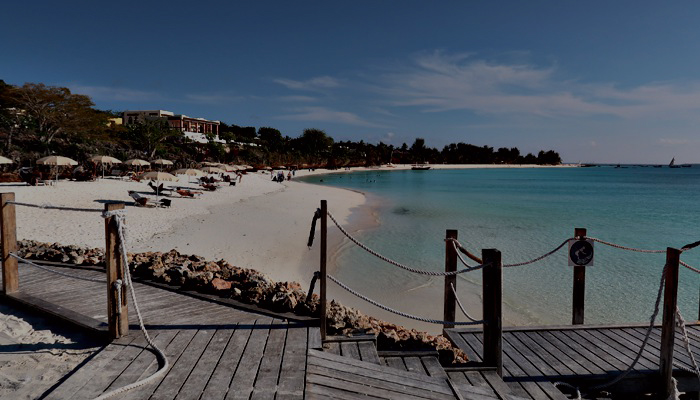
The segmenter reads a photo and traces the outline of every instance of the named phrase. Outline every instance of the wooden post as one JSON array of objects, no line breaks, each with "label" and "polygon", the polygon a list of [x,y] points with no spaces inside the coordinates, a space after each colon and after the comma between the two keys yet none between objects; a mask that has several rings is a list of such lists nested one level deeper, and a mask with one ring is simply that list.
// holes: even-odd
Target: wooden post
[{"label": "wooden post", "polygon": [[499,376],[503,377],[502,364],[502,273],[501,252],[495,249],[484,249],[482,252],[482,258],[485,266],[482,270],[483,276],[483,310],[484,344],[483,355],[484,365],[490,367],[495,367]]},{"label": "wooden post", "polygon": [[[128,334],[128,328],[127,291],[125,287],[122,287],[121,298],[117,298],[117,293],[114,285],[117,280],[124,282],[124,268],[128,267],[123,264],[120,247],[120,241],[118,233],[118,227],[114,217],[105,218],[105,234],[106,240],[105,257],[106,271],[108,308],[107,312],[110,338],[115,339],[119,338]],[[109,212],[124,209],[124,203],[115,203],[111,204],[105,204],[105,211]],[[121,304],[121,313],[117,312],[119,303]]]},{"label": "wooden post", "polygon": [[679,266],[680,250],[668,247],[667,250],[665,278],[662,331],[661,337],[660,360],[661,387],[664,398],[669,398],[672,393],[673,352],[676,315]]},{"label": "wooden post", "polygon": [[17,252],[16,225],[16,213],[14,204],[7,204],[15,201],[15,193],[0,193],[0,205],[1,209],[0,214],[1,236],[2,246],[2,259],[3,289],[5,294],[12,293],[19,290],[18,260],[8,254]]},{"label": "wooden post", "polygon": [[[584,324],[585,300],[585,277],[586,267],[582,265],[574,265],[573,284],[572,317],[572,325]],[[587,233],[586,228],[575,228],[574,237],[585,237]]]},{"label": "wooden post", "polygon": [[[451,286],[457,287],[457,275],[446,275],[444,279],[444,321],[455,322],[456,314],[456,298]],[[457,239],[458,235],[458,230],[446,230],[445,253],[445,272],[453,272],[457,270],[457,257],[455,245],[456,244],[449,239]],[[454,328],[455,325],[446,323],[442,329]]]},{"label": "wooden post", "polygon": [[326,340],[327,318],[326,304],[327,302],[327,279],[326,275],[327,271],[327,200],[321,200],[321,235],[320,258],[320,314],[321,318],[320,323],[321,339]]}]

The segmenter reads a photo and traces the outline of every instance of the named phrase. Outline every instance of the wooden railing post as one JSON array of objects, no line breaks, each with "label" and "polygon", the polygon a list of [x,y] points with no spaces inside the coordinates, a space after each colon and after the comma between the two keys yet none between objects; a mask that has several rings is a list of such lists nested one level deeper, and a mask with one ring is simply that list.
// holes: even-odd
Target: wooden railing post
[{"label": "wooden railing post", "polygon": [[321,234],[320,257],[320,325],[321,339],[325,341],[327,332],[327,312],[326,308],[327,304],[327,275],[326,277],[327,269],[327,200],[321,200]]},{"label": "wooden railing post", "polygon": [[[107,310],[109,334],[111,339],[116,339],[128,334],[128,328],[127,291],[125,286],[122,286],[121,297],[117,298],[117,292],[115,289],[115,283],[118,279],[124,282],[124,268],[129,268],[123,264],[120,247],[120,240],[118,232],[118,226],[114,216],[105,219],[105,236],[106,240],[105,257],[107,288]],[[105,211],[109,212],[124,209],[124,203],[115,203],[111,204],[105,204]],[[121,312],[119,312],[119,304],[121,304]]]},{"label": "wooden railing post", "polygon": [[1,209],[0,214],[2,257],[3,290],[6,294],[15,292],[19,290],[18,260],[9,255],[17,251],[16,226],[16,216],[15,205],[7,203],[15,201],[15,193],[0,193],[0,205]]},{"label": "wooden railing post", "polygon": [[[574,266],[573,281],[572,318],[572,325],[584,324],[585,304],[585,278],[586,266],[580,265]],[[586,236],[587,232],[586,228],[575,228],[574,237],[578,237],[582,238]]]},{"label": "wooden railing post", "polygon": [[[444,278],[444,321],[455,322],[456,314],[456,298],[451,286],[454,286],[456,292],[457,282],[457,275],[446,275]],[[445,253],[445,272],[453,272],[457,270],[457,257],[455,245],[450,239],[458,239],[458,230],[446,230]],[[445,323],[442,329],[454,328],[454,324]]]},{"label": "wooden railing post", "polygon": [[503,377],[502,366],[502,271],[501,252],[495,249],[485,249],[481,251],[484,265],[483,272],[483,320],[484,338],[483,361],[484,365],[490,367],[495,367],[499,376]]},{"label": "wooden railing post", "polygon": [[665,276],[662,331],[661,337],[660,360],[661,387],[664,398],[669,398],[673,389],[672,379],[673,363],[673,351],[675,336],[675,329],[679,268],[680,250],[668,247],[667,250]]}]

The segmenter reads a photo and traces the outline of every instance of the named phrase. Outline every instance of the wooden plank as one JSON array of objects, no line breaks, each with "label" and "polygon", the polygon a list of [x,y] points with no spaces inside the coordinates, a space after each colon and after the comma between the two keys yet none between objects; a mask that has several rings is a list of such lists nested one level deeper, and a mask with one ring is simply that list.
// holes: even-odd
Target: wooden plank
[{"label": "wooden plank", "polygon": [[[580,265],[575,265],[573,269],[572,309],[572,325],[579,325],[584,323],[585,305],[585,278],[586,266]],[[587,233],[585,228],[575,228],[574,238],[585,238]]]},{"label": "wooden plank", "polygon": [[321,225],[320,262],[319,268],[320,292],[319,306],[320,318],[320,328],[322,340],[325,340],[327,336],[327,284],[327,232],[327,200],[321,200]]},{"label": "wooden plank", "polygon": [[349,357],[357,360],[361,360],[359,350],[356,342],[340,342],[341,355],[345,357]]},{"label": "wooden plank", "polygon": [[564,342],[575,348],[582,354],[586,354],[589,359],[595,360],[596,364],[601,365],[606,365],[602,368],[607,371],[619,371],[625,368],[625,364],[621,362],[616,358],[611,356],[605,351],[599,351],[596,345],[585,339],[575,331],[561,331],[559,338]]},{"label": "wooden plank", "polygon": [[363,334],[361,335],[357,335],[349,336],[341,335],[327,336],[324,340],[325,343],[332,342],[348,342],[369,341],[376,342],[376,335],[372,334]]},{"label": "wooden plank", "polygon": [[403,357],[403,361],[405,365],[407,371],[419,374],[425,375],[429,375],[419,357]]},{"label": "wooden plank", "polygon": [[287,325],[284,323],[284,327],[280,327],[270,330],[267,342],[255,382],[251,400],[260,400],[267,399],[274,400],[275,394],[277,387],[284,350],[287,332]]},{"label": "wooden plank", "polygon": [[55,304],[50,303],[36,297],[23,293],[23,291],[19,291],[10,294],[6,294],[4,298],[14,303],[38,312],[45,314],[81,328],[89,330],[99,335],[107,335],[106,324],[77,312]]},{"label": "wooden plank", "polygon": [[506,334],[503,340],[508,342],[511,350],[517,351],[523,358],[527,360],[528,364],[535,367],[535,369],[531,369],[528,373],[529,376],[549,376],[556,377],[560,375],[557,371],[548,364],[548,362],[540,358],[538,354],[534,350],[523,344],[512,334]]},{"label": "wooden plank", "polygon": [[[613,361],[618,369],[623,372],[633,360],[633,356],[628,355],[620,351],[615,347],[597,337],[595,334],[595,330],[589,330],[585,332],[569,332],[571,336],[578,335],[583,340],[589,343],[590,347],[596,350],[595,352],[599,357],[604,358],[609,361]],[[639,366],[634,369],[639,370]]]},{"label": "wooden plank", "polygon": [[250,338],[240,361],[240,365],[232,379],[229,392],[227,394],[226,399],[248,399],[252,393],[259,367],[263,357],[265,346],[267,342],[271,326],[280,321],[272,321],[268,320],[268,322],[261,321],[260,324],[256,324],[256,328]]},{"label": "wooden plank", "polygon": [[[537,332],[518,332],[513,334],[519,337],[518,335],[523,335],[528,338],[537,345],[538,351],[545,352],[562,364],[575,374],[582,375],[589,375],[591,372],[575,359],[570,356],[569,353],[563,351],[548,340],[548,338]],[[558,367],[557,370],[561,370]]]},{"label": "wooden plank", "polygon": [[235,330],[229,329],[217,330],[187,379],[177,395],[175,399],[197,399],[202,393],[207,383],[218,363]]},{"label": "wooden plank", "polygon": [[664,270],[665,275],[663,309],[663,314],[659,368],[659,372],[661,376],[661,394],[666,398],[670,397],[673,393],[673,363],[676,317],[679,268],[679,260],[681,251],[674,248],[668,247],[666,253],[666,264]]},{"label": "wooden plank", "polygon": [[[114,285],[120,282],[126,283],[124,269],[129,267],[124,265],[118,221],[116,216],[111,216],[104,219],[105,233],[105,252],[104,257],[106,268],[106,285],[107,313],[109,330],[109,334],[112,339],[118,338],[127,334],[129,327],[128,319],[127,290],[121,290],[119,298],[117,298],[117,292]],[[124,203],[106,203],[104,206],[104,213],[117,212],[124,209]]]},{"label": "wooden plank", "polygon": [[506,397],[513,394],[511,390],[502,379],[495,371],[485,371],[480,373],[500,398],[508,398]]},{"label": "wooden plank", "polygon": [[69,399],[93,378],[104,366],[108,364],[122,351],[124,347],[130,344],[136,337],[133,335],[122,338],[118,343],[116,341],[105,347],[88,360],[87,364],[77,370],[65,381],[45,396],[44,399],[49,400],[60,400]]},{"label": "wooden plank", "polygon": [[308,327],[308,348],[313,349],[321,350],[323,348],[323,344],[321,338],[320,331],[320,327]]},{"label": "wooden plank", "polygon": [[[458,344],[459,348],[466,352],[470,357],[474,356],[473,361],[479,362],[483,362],[481,355],[483,351],[483,345],[474,333],[467,333],[463,334],[455,335],[454,339],[456,344]],[[459,342],[458,337],[464,340],[464,344]],[[461,347],[467,345],[463,348]]]},{"label": "wooden plank", "polygon": [[239,366],[242,355],[253,332],[256,331],[255,325],[251,326],[240,326],[235,330],[220,359],[202,395],[202,399],[223,400],[226,396],[229,389],[229,385]]},{"label": "wooden plank", "polygon": [[94,375],[87,384],[74,394],[74,398],[83,399],[91,399],[97,397],[104,392],[105,389],[110,386],[111,382],[121,374],[141,352],[145,350],[146,342],[144,336],[136,336],[138,337],[127,346],[123,347],[121,351],[107,364],[100,369],[99,373]]},{"label": "wooden plank", "polygon": [[591,373],[600,374],[604,374],[611,370],[616,370],[616,368],[590,351],[587,347],[583,346],[566,336],[563,331],[547,332],[543,332],[538,333],[560,350],[568,355],[582,365],[584,365]]},{"label": "wooden plank", "polygon": [[501,252],[495,249],[484,249],[482,252],[482,258],[486,266],[482,268],[483,280],[483,317],[484,321],[483,326],[483,361],[486,366],[491,366],[496,367],[499,376],[503,375],[503,355],[502,306],[502,273]]},{"label": "wooden plank", "polygon": [[[133,360],[129,366],[115,379],[105,391],[106,392],[123,387],[138,381],[143,373],[151,363],[156,363],[157,359],[156,354],[152,351],[143,351],[137,358]],[[165,349],[167,346],[177,334],[177,330],[163,330],[165,331],[149,332],[149,333],[153,338],[155,344],[161,349]]]},{"label": "wooden plank", "polygon": [[436,357],[421,357],[421,360],[426,370],[430,376],[435,377],[441,379],[449,379],[446,373],[443,369]]},{"label": "wooden plank", "polygon": [[[358,380],[358,376],[349,371],[325,369],[316,365],[310,365],[307,377],[307,382],[315,384],[322,384],[328,386],[334,385],[334,387],[360,394],[369,394],[387,399],[454,399],[451,390],[446,386],[450,393],[441,393],[432,391],[417,385],[409,387],[381,379],[381,377],[363,376]],[[412,374],[417,377],[421,375]]]},{"label": "wooden plank", "polygon": [[389,367],[404,371],[408,371],[408,370],[404,362],[403,363],[403,358],[399,357],[384,357],[383,359],[388,367]]},{"label": "wooden plank", "polygon": [[362,341],[358,343],[358,347],[362,361],[368,362],[376,364],[380,364],[380,361],[375,344],[370,341]]},{"label": "wooden plank", "polygon": [[337,355],[341,355],[340,343],[336,342],[331,342],[329,343],[325,343],[324,346],[324,351],[325,351],[331,354]]},{"label": "wooden plank", "polygon": [[[498,399],[498,397],[485,380],[482,386],[472,385],[470,381],[466,378],[465,372],[457,371],[452,372],[447,373],[450,380],[463,394],[467,393],[466,398],[471,398],[470,395],[472,393],[477,393],[489,398]],[[482,380],[484,379],[480,376],[479,376]]]},{"label": "wooden plank", "polygon": [[314,365],[324,368],[333,369],[339,369],[350,372],[357,375],[372,377],[409,386],[416,386],[426,388],[432,391],[447,393],[451,393],[451,391],[442,380],[426,376],[418,375],[407,371],[363,362],[314,350],[310,350],[308,360],[309,366]]},{"label": "wooden plank", "polygon": [[311,333],[309,329],[302,327],[290,328],[287,332],[287,336],[281,368],[277,394],[278,398],[303,398],[306,369],[307,345],[308,342],[307,333]]},{"label": "wooden plank", "polygon": [[551,367],[553,372],[558,375],[571,375],[575,373],[570,367],[561,361],[560,361],[558,357],[551,354],[539,343],[544,341],[538,336],[533,336],[521,332],[517,332],[507,335],[514,341],[518,341],[523,345],[518,345],[519,348],[524,348],[530,350],[535,357],[538,357],[544,361],[544,363]]},{"label": "wooden plank", "polygon": [[405,350],[403,351],[377,351],[379,357],[439,357],[439,352],[434,350],[430,350],[424,351],[420,350],[416,351],[412,350]]},{"label": "wooden plank", "polygon": [[[310,400],[318,399],[319,400],[333,399],[344,400],[357,400],[358,394],[354,392],[339,389],[334,386],[330,387],[312,382],[307,382],[306,398]],[[370,400],[377,399],[381,400],[381,398],[366,394],[361,398]],[[329,383],[333,385],[333,382]]]},{"label": "wooden plank", "polygon": [[[595,330],[589,333],[592,336],[596,337],[600,340],[610,344],[613,347],[617,349],[622,353],[626,354],[633,360],[640,349],[640,346],[631,342],[631,338],[618,335],[609,330]],[[658,368],[658,362],[652,358],[648,352],[648,349],[645,349],[637,364],[638,366],[655,370]]]}]

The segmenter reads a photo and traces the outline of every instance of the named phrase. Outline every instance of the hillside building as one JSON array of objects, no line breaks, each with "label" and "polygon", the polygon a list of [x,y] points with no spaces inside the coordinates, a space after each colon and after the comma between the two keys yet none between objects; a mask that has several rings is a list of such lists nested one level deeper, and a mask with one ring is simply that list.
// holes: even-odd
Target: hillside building
[{"label": "hillside building", "polygon": [[198,143],[208,143],[207,135],[213,136],[213,141],[220,143],[225,143],[225,141],[218,138],[220,121],[212,121],[201,118],[195,118],[180,114],[174,114],[173,112],[162,110],[128,110],[123,112],[123,123],[127,126],[148,120],[161,119],[166,120],[170,126],[174,129],[180,130],[189,139]]}]

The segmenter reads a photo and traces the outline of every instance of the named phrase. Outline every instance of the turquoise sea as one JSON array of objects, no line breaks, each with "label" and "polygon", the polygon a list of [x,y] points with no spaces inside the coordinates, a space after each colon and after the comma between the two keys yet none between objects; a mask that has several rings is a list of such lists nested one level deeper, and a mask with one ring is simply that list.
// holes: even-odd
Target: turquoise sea
[{"label": "turquoise sea", "polygon": [[[383,169],[303,178],[307,182],[357,190],[367,194],[377,223],[355,232],[357,238],[379,252],[404,264],[423,269],[444,270],[445,229],[458,229],[460,242],[477,255],[483,247],[501,250],[504,263],[514,263],[531,259],[548,252],[573,235],[575,227],[587,228],[589,236],[632,247],[651,249],[679,248],[700,239],[700,165],[692,168],[612,167],[568,168],[439,170],[420,171]],[[595,265],[587,268],[586,305],[586,323],[647,322],[652,311],[665,256],[624,251],[595,243]],[[442,278],[428,278],[406,272],[381,261],[346,241],[334,257],[333,273],[345,283],[396,308],[434,318],[442,318]],[[566,248],[535,265],[504,269],[504,303],[519,316],[520,324],[569,324],[571,319],[572,268],[567,266]],[[679,301],[686,320],[698,319],[700,276],[681,267]],[[460,297],[466,289],[478,296],[481,272],[460,275]],[[700,267],[700,247],[683,254],[681,259],[693,266]]]}]

